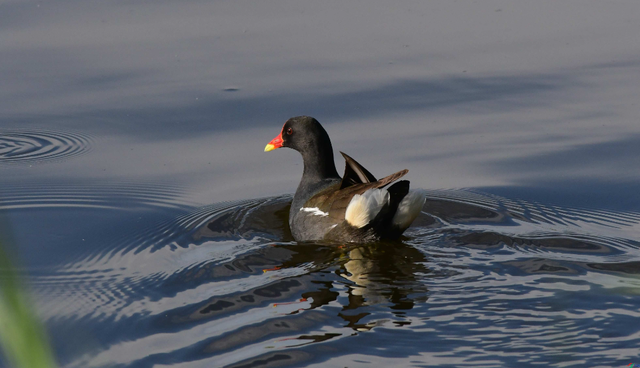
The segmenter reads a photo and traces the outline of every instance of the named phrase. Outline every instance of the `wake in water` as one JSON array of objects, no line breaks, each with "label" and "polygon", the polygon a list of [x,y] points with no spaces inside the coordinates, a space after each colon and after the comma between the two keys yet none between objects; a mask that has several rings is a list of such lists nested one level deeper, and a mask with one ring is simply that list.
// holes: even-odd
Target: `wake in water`
[{"label": "wake in water", "polygon": [[422,213],[401,241],[366,245],[346,244],[294,243],[287,226],[289,196],[216,204],[195,209],[171,187],[149,191],[137,186],[119,186],[121,191],[68,191],[52,188],[31,201],[18,190],[4,189],[2,206],[29,216],[54,204],[62,209],[86,204],[82,210],[99,215],[111,211],[128,224],[86,247],[65,256],[63,261],[33,273],[33,286],[39,296],[41,314],[46,317],[56,340],[62,341],[81,329],[86,335],[75,351],[62,356],[64,367],[139,366],[178,363],[182,366],[298,366],[312,364],[335,366],[377,365],[399,356],[419,364],[469,365],[471,361],[483,366],[551,365],[556,361],[609,365],[621,364],[634,357],[640,344],[636,328],[639,322],[640,213],[563,208],[465,191],[430,191]]}]

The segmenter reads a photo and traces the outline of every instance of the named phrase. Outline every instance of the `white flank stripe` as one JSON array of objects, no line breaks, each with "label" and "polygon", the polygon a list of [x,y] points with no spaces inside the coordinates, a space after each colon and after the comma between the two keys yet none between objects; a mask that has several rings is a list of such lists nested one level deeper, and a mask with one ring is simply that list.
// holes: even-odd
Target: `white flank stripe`
[{"label": "white flank stripe", "polygon": [[409,190],[409,193],[403,198],[398,207],[398,209],[392,221],[396,225],[403,230],[409,227],[411,224],[419,214],[426,200],[426,191],[419,189]]},{"label": "white flank stripe", "polygon": [[320,209],[316,207],[312,208],[303,207],[299,210],[302,211],[303,211],[311,213],[315,215],[322,216],[328,216],[328,213],[326,212],[321,211]]},{"label": "white flank stripe", "polygon": [[355,194],[347,207],[345,214],[345,219],[350,225],[361,228],[367,225],[380,211],[389,201],[389,192],[385,189],[377,189],[373,188],[368,190],[361,195]]}]

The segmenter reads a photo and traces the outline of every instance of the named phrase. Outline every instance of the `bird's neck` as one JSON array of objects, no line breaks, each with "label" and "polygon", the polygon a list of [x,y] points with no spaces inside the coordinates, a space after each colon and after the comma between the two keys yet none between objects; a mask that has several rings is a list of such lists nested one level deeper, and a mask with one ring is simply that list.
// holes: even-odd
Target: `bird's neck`
[{"label": "bird's neck", "polygon": [[328,179],[339,179],[340,177],[337,172],[334,161],[333,150],[330,144],[319,147],[313,147],[313,149],[307,150],[302,154],[304,166],[303,176],[300,184],[303,185],[303,183],[310,184],[316,183]]}]

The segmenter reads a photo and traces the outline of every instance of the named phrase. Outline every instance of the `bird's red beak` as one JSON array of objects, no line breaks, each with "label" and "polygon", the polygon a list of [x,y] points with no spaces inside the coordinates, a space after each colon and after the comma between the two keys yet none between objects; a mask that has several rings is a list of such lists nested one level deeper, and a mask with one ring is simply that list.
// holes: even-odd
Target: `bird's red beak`
[{"label": "bird's red beak", "polygon": [[282,147],[283,140],[282,139],[282,133],[280,133],[280,134],[270,141],[266,146],[264,151],[266,152]]}]

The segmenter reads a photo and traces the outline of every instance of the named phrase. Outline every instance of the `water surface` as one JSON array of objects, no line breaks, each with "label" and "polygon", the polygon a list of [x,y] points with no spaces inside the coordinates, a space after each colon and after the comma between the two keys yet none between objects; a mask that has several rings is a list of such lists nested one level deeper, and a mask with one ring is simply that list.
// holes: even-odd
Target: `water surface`
[{"label": "water surface", "polygon": [[[640,362],[640,195],[640,117],[639,4],[633,0],[607,4],[594,1],[517,3],[504,1],[427,3],[408,1],[374,4],[277,1],[263,4],[199,1],[142,3],[69,1],[62,3],[27,1],[0,2],[2,64],[0,68],[0,220],[21,259],[21,270],[62,367],[197,367],[542,366],[569,367],[622,366]],[[302,172],[300,156],[292,150],[261,151],[288,117],[303,114],[316,116],[331,135],[335,150],[348,153],[379,177],[407,167],[412,186],[426,189],[429,197],[419,218],[400,241],[367,245],[295,243],[287,227],[288,205]]]}]

